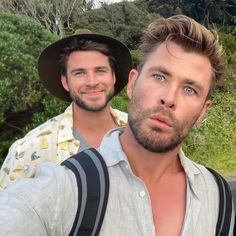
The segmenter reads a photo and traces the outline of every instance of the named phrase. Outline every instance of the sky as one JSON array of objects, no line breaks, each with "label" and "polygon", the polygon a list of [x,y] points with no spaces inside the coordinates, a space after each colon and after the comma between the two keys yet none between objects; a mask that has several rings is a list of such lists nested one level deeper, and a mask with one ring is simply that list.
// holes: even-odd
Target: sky
[{"label": "sky", "polygon": [[[109,4],[117,2],[120,2],[124,0],[95,0],[94,3],[95,1],[95,6],[98,7],[99,7],[101,1],[102,2]],[[126,0],[129,1],[133,1],[131,0]]]}]

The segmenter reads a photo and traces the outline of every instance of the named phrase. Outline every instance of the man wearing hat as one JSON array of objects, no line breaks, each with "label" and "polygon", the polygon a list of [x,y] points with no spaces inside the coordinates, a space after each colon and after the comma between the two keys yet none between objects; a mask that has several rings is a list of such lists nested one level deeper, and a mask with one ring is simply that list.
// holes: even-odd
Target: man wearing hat
[{"label": "man wearing hat", "polygon": [[127,118],[127,114],[111,108],[110,103],[113,96],[117,94],[124,88],[127,83],[129,71],[131,70],[132,62],[130,53],[126,46],[114,39],[103,35],[94,34],[87,30],[81,30],[75,35],[67,37],[56,42],[47,47],[41,54],[38,61],[38,70],[40,78],[45,87],[54,95],[63,100],[71,103],[64,113],[53,118],[31,131],[23,138],[17,141],[10,147],[9,152],[2,166],[0,174],[0,187],[2,188],[8,185],[15,180],[24,177],[33,177],[37,165],[45,161],[60,163],[72,155],[89,147],[98,147],[105,133],[114,128],[125,125]]}]

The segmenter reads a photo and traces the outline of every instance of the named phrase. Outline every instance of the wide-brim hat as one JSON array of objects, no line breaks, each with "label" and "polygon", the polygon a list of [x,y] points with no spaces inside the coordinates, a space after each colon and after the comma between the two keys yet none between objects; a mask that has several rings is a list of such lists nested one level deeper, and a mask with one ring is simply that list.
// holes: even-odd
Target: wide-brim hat
[{"label": "wide-brim hat", "polygon": [[111,51],[112,56],[115,58],[114,69],[116,77],[115,88],[115,95],[119,93],[126,85],[128,81],[128,76],[130,71],[132,67],[132,62],[131,55],[128,49],[124,44],[117,40],[113,38],[99,34],[95,34],[87,30],[87,31],[64,38],[57,41],[53,43],[43,50],[38,60],[38,71],[40,79],[43,84],[48,91],[57,97],[65,101],[71,102],[71,98],[69,94],[63,87],[61,81],[61,73],[60,69],[59,64],[60,55],[63,53],[63,49],[76,39],[77,40],[89,40],[104,44],[108,46]]}]

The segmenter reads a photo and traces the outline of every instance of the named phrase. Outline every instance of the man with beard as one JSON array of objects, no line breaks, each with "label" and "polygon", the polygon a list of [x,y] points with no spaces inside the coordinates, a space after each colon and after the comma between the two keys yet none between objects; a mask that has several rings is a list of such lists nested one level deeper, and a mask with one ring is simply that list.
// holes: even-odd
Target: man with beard
[{"label": "man with beard", "polygon": [[39,163],[46,161],[60,163],[68,157],[89,147],[98,148],[103,137],[109,130],[125,125],[127,118],[127,114],[118,110],[112,109],[110,106],[112,97],[123,89],[127,83],[128,77],[132,62],[129,50],[120,42],[112,38],[103,35],[93,34],[87,30],[78,30],[77,34],[60,40],[47,47],[41,54],[38,61],[38,70],[40,78],[45,87],[54,95],[64,101],[72,102],[63,114],[53,118],[31,131],[22,139],[16,141],[11,147],[5,161],[2,166],[0,174],[0,188],[6,186],[17,179],[24,177],[30,177],[34,176],[36,167]]},{"label": "man with beard", "polygon": [[[211,104],[210,97],[222,74],[221,48],[216,35],[189,17],[178,15],[165,19],[159,19],[150,24],[142,38],[140,48],[141,55],[140,62],[137,70],[131,70],[127,91],[131,100],[128,115],[128,123],[126,127],[110,131],[104,138],[99,149],[107,165],[110,179],[110,189],[108,203],[100,235],[107,235],[128,236],[132,235],[149,236],[215,236],[219,207],[219,190],[213,175],[204,167],[195,163],[186,157],[181,149],[181,144],[194,125],[200,125],[207,110]],[[72,227],[75,217],[77,205],[82,204],[78,200],[75,176],[68,168],[49,164],[45,164],[38,168],[37,176],[31,182],[27,180],[19,182],[0,193],[0,216],[4,223],[0,223],[1,231],[5,233],[19,233],[13,235],[32,235],[35,231],[40,235],[68,235]],[[229,220],[230,227],[228,235],[233,236],[234,217]]]}]

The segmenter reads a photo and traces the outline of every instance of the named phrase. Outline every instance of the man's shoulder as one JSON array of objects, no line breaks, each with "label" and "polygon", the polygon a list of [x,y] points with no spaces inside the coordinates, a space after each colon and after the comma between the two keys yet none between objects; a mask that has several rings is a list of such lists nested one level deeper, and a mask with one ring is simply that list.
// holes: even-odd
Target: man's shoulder
[{"label": "man's shoulder", "polygon": [[[16,153],[19,157],[23,157],[24,154],[25,156],[25,151],[30,151],[28,150],[36,149],[38,150],[37,146],[38,147],[39,145],[40,149],[44,149],[44,146],[49,144],[47,140],[54,140],[53,139],[57,132],[58,128],[62,115],[61,113],[60,115],[59,115],[48,120],[44,123],[35,128],[30,131],[22,138],[15,141],[11,146],[9,150],[9,153],[13,153],[15,157]],[[47,139],[46,141],[45,138]]]},{"label": "man's shoulder", "polygon": [[55,163],[49,162],[44,162],[38,166],[38,169],[36,170],[35,179],[46,179],[43,181],[47,181],[48,182],[53,180],[51,179],[56,179],[54,180],[58,183],[57,184],[61,185],[61,183],[66,183],[64,182],[73,183],[71,184],[76,183],[75,178],[75,177],[72,171],[71,171],[66,167]]},{"label": "man's shoulder", "polygon": [[64,113],[60,114],[52,118],[51,118],[42,124],[29,131],[25,136],[26,138],[30,136],[39,136],[41,133],[41,136],[44,132],[49,131],[47,132],[51,131],[51,132],[55,131],[55,125],[56,127],[61,120],[63,115],[63,114]]},{"label": "man's shoulder", "polygon": [[72,105],[71,105],[66,108],[66,109],[63,113],[59,114],[58,115],[51,118],[46,121],[28,132],[25,136],[24,138],[33,137],[37,137],[46,135],[51,133],[57,131],[58,126],[59,126],[61,121],[64,119],[72,116]]}]

